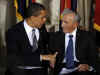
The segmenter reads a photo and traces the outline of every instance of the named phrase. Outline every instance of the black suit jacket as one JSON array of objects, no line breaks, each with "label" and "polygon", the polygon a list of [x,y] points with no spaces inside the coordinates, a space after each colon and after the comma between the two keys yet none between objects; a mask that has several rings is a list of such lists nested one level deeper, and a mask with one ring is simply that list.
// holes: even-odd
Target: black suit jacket
[{"label": "black suit jacket", "polygon": [[7,50],[8,66],[10,68],[18,66],[39,66],[41,65],[40,58],[40,53],[45,53],[47,49],[46,50],[47,46],[47,41],[49,40],[45,40],[48,38],[48,35],[45,29],[45,27],[44,27],[41,29],[39,29],[40,35],[38,43],[38,50],[34,52],[32,52],[32,46],[30,45],[28,37],[24,28],[24,26],[23,22],[18,23],[17,25],[15,25],[9,29],[6,33],[6,36]]},{"label": "black suit jacket", "polygon": [[[91,37],[91,33],[89,32],[83,31],[78,29],[76,35],[76,45],[75,43],[76,50],[75,48],[76,52],[76,56],[78,60],[79,60],[81,64],[89,64],[89,65],[94,67],[96,62],[96,53],[95,42],[94,38]],[[52,49],[52,53],[53,52],[57,51],[58,53],[57,57],[56,58],[56,62],[54,70],[54,75],[58,75],[58,74],[61,70],[61,65],[63,61],[65,54],[65,34],[62,32],[57,32],[55,33],[51,33],[50,41],[49,45],[50,43],[49,47],[51,51]]]}]

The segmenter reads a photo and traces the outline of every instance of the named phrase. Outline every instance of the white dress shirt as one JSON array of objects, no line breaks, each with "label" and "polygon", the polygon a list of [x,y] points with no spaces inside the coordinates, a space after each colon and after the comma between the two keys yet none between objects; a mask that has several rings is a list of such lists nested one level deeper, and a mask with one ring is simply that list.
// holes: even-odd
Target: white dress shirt
[{"label": "white dress shirt", "polygon": [[[76,29],[71,33],[66,33],[65,36],[65,54],[66,52],[69,40],[69,35],[73,35],[73,39],[72,37],[73,43],[73,51],[74,61],[78,62],[77,57],[76,59],[75,47],[76,37],[76,33],[77,29]],[[66,58],[64,58],[63,62],[66,62]]]},{"label": "white dress shirt", "polygon": [[[30,43],[33,47],[33,43],[32,32],[33,28],[32,27],[28,25],[26,21],[24,19],[24,27],[28,37]],[[39,30],[36,28],[34,28],[35,30],[35,34],[38,41],[39,39]]]}]

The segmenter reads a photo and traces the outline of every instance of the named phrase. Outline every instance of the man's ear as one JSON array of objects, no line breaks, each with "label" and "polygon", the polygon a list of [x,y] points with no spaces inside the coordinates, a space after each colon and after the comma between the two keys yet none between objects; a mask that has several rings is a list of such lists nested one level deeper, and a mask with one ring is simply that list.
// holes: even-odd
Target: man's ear
[{"label": "man's ear", "polygon": [[79,23],[77,22],[75,22],[75,27],[78,27]]}]

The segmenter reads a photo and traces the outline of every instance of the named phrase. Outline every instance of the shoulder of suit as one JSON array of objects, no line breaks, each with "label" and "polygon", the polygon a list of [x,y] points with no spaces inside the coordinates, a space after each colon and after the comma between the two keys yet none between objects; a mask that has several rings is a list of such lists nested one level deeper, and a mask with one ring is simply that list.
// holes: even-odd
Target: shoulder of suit
[{"label": "shoulder of suit", "polygon": [[58,32],[48,32],[49,36],[52,37],[57,37],[61,36],[61,32],[57,31]]},{"label": "shoulder of suit", "polygon": [[58,31],[54,33],[54,36],[57,38],[61,37],[65,35],[64,32],[60,31]]},{"label": "shoulder of suit", "polygon": [[87,34],[91,32],[89,31],[83,30],[81,29],[76,30],[81,33]]},{"label": "shoulder of suit", "polygon": [[90,38],[94,37],[93,32],[84,30],[78,30],[79,35],[83,37]]},{"label": "shoulder of suit", "polygon": [[11,36],[15,36],[13,37],[19,36],[21,32],[22,32],[24,28],[23,29],[24,25],[23,27],[23,22],[19,22],[21,23],[17,23],[17,24],[10,27],[5,33],[6,35]]},{"label": "shoulder of suit", "polygon": [[7,31],[16,31],[20,30],[23,26],[23,21],[20,22],[16,24],[11,26]]}]

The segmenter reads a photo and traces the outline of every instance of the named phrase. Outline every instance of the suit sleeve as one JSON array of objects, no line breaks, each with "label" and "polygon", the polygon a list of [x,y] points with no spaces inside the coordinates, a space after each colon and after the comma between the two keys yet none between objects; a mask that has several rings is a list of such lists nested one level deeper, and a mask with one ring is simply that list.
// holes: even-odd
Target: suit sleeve
[{"label": "suit sleeve", "polygon": [[95,69],[96,69],[97,63],[97,56],[98,58],[97,53],[96,47],[96,43],[95,39],[96,41],[95,37],[90,35],[89,38],[89,49],[90,47],[89,51],[88,55],[89,53],[89,61],[91,66]]},{"label": "suit sleeve", "polygon": [[14,32],[10,30],[9,29],[6,33],[6,39],[7,53],[7,62],[8,60],[7,64],[8,62],[8,67],[14,66],[16,62],[17,57],[16,54],[18,50],[17,44],[16,41],[17,43],[16,36],[15,37],[16,33],[15,35]]},{"label": "suit sleeve", "polygon": [[55,38],[56,34],[55,36],[56,33],[54,32],[50,32],[49,35],[49,46],[48,47],[51,53],[55,53],[56,52],[55,49],[56,51],[55,44],[56,46]]}]

